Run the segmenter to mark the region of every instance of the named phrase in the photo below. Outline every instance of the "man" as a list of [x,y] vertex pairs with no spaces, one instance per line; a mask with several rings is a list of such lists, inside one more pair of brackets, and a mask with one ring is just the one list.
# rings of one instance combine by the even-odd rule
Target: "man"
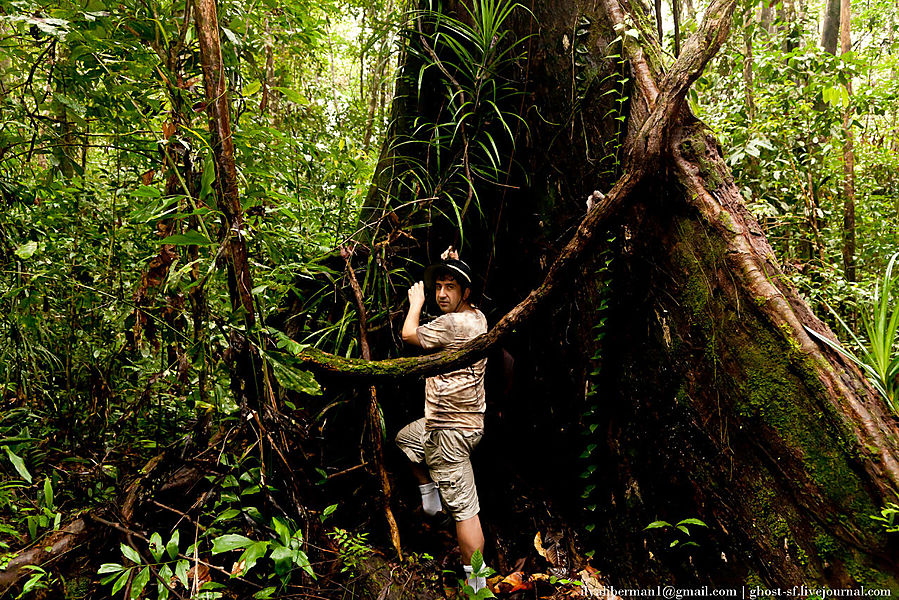
[[[399,432],[395,441],[412,462],[412,469],[419,482],[424,512],[432,516],[445,507],[456,523],[456,533],[466,575],[466,583],[477,591],[486,585],[485,578],[471,575],[471,557],[476,549],[483,553],[484,539],[479,518],[479,504],[470,457],[471,452],[480,440],[483,432],[485,406],[484,378],[486,357],[467,367],[425,379],[425,417],[408,425]],[[486,317],[469,302],[472,280],[470,268],[459,259],[458,252],[449,247],[441,256],[442,261],[426,269],[423,282],[416,283],[408,291],[410,307],[401,331],[404,342],[428,350],[455,349],[487,331]],[[434,290],[436,302],[443,314],[427,324],[419,325],[426,287]]]

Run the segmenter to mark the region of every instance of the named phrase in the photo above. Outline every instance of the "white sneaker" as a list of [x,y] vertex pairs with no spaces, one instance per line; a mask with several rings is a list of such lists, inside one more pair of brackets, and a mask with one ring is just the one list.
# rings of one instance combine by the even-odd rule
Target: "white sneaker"
[[471,587],[475,593],[486,587],[486,578],[474,576],[472,567],[469,565],[462,565],[466,576],[465,584]]

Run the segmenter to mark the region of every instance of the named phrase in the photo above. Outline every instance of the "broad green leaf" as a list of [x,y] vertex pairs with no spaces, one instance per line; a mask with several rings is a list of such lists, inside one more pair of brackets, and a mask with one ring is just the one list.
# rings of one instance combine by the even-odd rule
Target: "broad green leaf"
[[233,31],[226,27],[220,27],[225,36],[230,42],[236,46],[240,46],[241,44],[240,40],[236,34]]
[[218,554],[224,552],[245,548],[254,543],[254,541],[247,537],[237,534],[226,534],[215,539],[213,543],[212,554]]
[[266,541],[257,542],[247,547],[237,562],[246,561],[241,575],[246,575],[255,565],[259,558],[263,557],[267,551],[270,543]]
[[189,562],[185,559],[180,559],[182,560],[177,561],[175,567],[175,574],[176,578],[180,581],[183,586],[187,587],[188,585]]
[[116,563],[105,563],[101,565],[98,571],[98,574],[118,573],[125,568],[121,565]]
[[257,80],[252,82],[243,88],[243,96],[250,96],[254,94],[260,90],[262,86],[261,82]]
[[322,512],[320,519],[323,522],[332,514],[337,510],[339,504],[332,504],[325,508]]
[[666,527],[670,527],[672,525],[666,521],[655,521],[643,528],[646,530]]
[[471,566],[474,573],[479,573],[483,567],[484,563],[483,556],[480,550],[476,549],[472,555],[471,562]]
[[140,564],[143,562],[138,552],[135,549],[123,543],[120,545],[121,551],[124,556],[131,561],[136,564]]
[[158,582],[157,588],[158,600],[166,600],[169,596],[169,589],[163,582],[167,583],[171,581],[173,575],[171,569],[168,564],[164,564],[159,570],[159,575],[162,581]]
[[26,482],[30,484],[32,483],[32,477],[25,466],[23,459],[14,453],[8,446],[4,446],[7,455],[15,469]]
[[133,567],[124,571],[115,582],[112,588],[111,592],[111,596],[113,596],[124,587],[128,580]]
[[289,100],[294,103],[304,105],[309,104],[309,101],[303,96],[299,93],[291,89],[283,87],[274,86],[271,88],[278,91],[282,94]]
[[44,500],[44,505],[47,509],[52,510],[53,508],[53,503],[54,495],[53,490],[52,483],[49,477],[45,477],[43,488]]
[[310,345],[306,344],[301,344],[291,339],[285,334],[283,332],[272,327],[267,327],[266,329],[269,334],[276,338],[276,347],[280,349],[286,349],[291,354],[298,357],[302,351]]
[[308,575],[314,579],[316,579],[316,576],[308,559],[306,553],[301,550],[295,550],[293,558],[295,564],[303,569]]
[[231,519],[241,514],[241,510],[231,508],[224,511],[220,514],[214,519],[213,523],[217,522],[226,521]]
[[161,560],[164,550],[163,544],[161,536],[158,532],[154,532],[151,536],[149,546],[151,554],[156,562],[159,562]]
[[203,171],[201,181],[201,189],[200,198],[205,199],[212,195],[213,191],[212,185],[215,180],[216,174],[214,161],[211,155],[207,154],[204,160],[203,167]]
[[283,546],[278,546],[271,552],[271,558],[274,564],[275,571],[279,576],[283,576],[289,574],[293,565],[293,554],[290,548]]
[[142,569],[132,582],[130,596],[132,600],[139,598],[145,587],[149,581],[150,575],[149,567],[147,566]]
[[269,586],[255,593],[252,597],[258,600],[268,600],[274,595],[278,588],[274,586]]
[[274,517],[272,520],[272,524],[277,534],[282,545],[288,546],[292,536],[290,528],[283,520],[278,517]]
[[694,525],[704,527],[708,527],[708,525],[701,520],[697,518],[687,518],[678,522],[678,525]]
[[141,197],[158,198],[162,196],[161,191],[155,187],[142,185],[134,190],[130,192],[131,195]]
[[27,259],[32,257],[38,248],[38,243],[32,240],[25,243],[19,246],[14,252],[20,259]]
[[173,560],[177,557],[179,548],[179,531],[176,529],[168,543],[166,545],[166,550],[171,560]]
[[290,390],[311,395],[319,395],[322,393],[321,388],[314,376],[310,371],[300,369],[281,362],[273,357],[270,353],[266,355],[271,365],[276,379],[281,386]]

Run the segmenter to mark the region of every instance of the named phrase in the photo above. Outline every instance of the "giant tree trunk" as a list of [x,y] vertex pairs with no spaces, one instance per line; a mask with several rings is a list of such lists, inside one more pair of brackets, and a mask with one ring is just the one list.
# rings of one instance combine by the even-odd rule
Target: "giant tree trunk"
[[[650,35],[624,36],[629,80],[626,102],[611,92],[619,42],[613,32],[651,21],[637,3],[621,10],[616,1],[533,1],[534,22],[522,12],[515,26],[520,38],[533,33],[527,65],[521,65],[529,130],[518,137],[516,154],[530,176],[517,192],[504,189],[480,196],[485,218],[466,222],[467,258],[481,274],[490,268],[486,292],[495,319],[528,295],[490,335],[471,346],[482,356],[488,345],[502,341],[517,361],[517,396],[488,426],[496,441],[483,462],[526,465],[527,477],[548,504],[561,511],[584,504],[572,464],[588,443],[585,496],[594,509],[592,537],[580,537],[585,549],[597,548],[594,563],[618,584],[811,585],[886,587],[899,592],[894,544],[870,517],[899,491],[899,428],[857,370],[813,340],[806,328],[833,336],[787,282],[760,227],[744,206],[712,132],[690,113],[682,95],[727,34],[734,2],[713,2],[697,35],[685,43],[678,62],[666,69],[647,58],[659,56]],[[710,526],[696,549],[681,551],[643,527],[656,520],[676,521],[697,516]],[[409,362],[364,367],[310,356],[310,363],[320,369],[367,375],[432,371],[437,360],[419,370]],[[622,177],[616,181],[595,151],[616,134],[619,109],[626,117]],[[590,22],[583,67],[574,64],[568,46],[572,30]],[[438,251],[452,238],[451,223],[433,223],[421,245]],[[586,69],[594,83],[574,98],[572,69]],[[609,193],[574,232],[584,215],[584,200],[595,188]],[[485,521],[516,504],[503,494],[485,508]],[[505,485],[504,473],[493,471],[485,487]],[[598,343],[592,327],[601,323],[604,339]],[[573,436],[592,418],[587,437]],[[487,256],[492,236],[496,255]],[[644,14],[625,21],[625,12]]]

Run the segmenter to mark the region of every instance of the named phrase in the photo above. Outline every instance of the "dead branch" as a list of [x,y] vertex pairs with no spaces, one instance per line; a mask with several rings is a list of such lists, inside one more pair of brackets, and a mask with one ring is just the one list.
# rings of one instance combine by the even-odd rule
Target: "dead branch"
[[[389,529],[392,543],[401,561],[403,556],[398,526],[391,508],[391,483],[384,464],[383,447],[381,441],[383,436],[383,432],[377,398],[376,387],[372,384],[369,389],[370,397],[368,416],[374,455],[374,460],[381,484],[383,505],[385,516]],[[340,248],[346,264],[346,269],[354,297],[359,318],[360,336],[360,343],[364,360],[371,361],[371,352],[367,334],[367,315],[364,304],[364,295],[352,266],[352,249]]]

